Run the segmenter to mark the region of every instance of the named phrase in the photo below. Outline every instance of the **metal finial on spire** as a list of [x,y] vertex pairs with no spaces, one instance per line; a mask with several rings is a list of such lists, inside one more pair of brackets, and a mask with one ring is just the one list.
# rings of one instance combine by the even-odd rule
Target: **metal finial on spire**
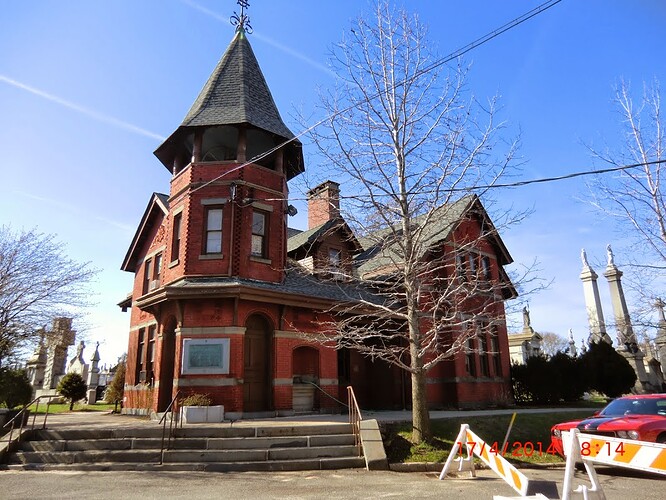
[[236,27],[236,31],[243,31],[251,34],[253,30],[250,24],[249,16],[245,13],[245,9],[249,7],[249,0],[237,0],[237,3],[240,7],[240,15],[234,11],[234,15],[230,19],[231,24]]

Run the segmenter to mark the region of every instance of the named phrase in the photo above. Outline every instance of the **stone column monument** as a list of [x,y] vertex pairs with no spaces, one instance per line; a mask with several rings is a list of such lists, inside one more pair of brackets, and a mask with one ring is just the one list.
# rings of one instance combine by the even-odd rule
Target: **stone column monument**
[[98,349],[99,347],[99,342],[97,342],[95,350],[91,359],[90,368],[87,381],[88,389],[87,398],[88,404],[93,404],[96,402],[97,388],[99,384],[99,376],[100,370],[99,365],[100,357]]
[[634,369],[638,378],[636,386],[636,389],[642,392],[647,388],[648,382],[648,377],[645,369],[644,356],[639,347],[636,336],[633,331],[629,314],[621,282],[621,278],[623,274],[617,267],[614,262],[614,257],[610,244],[607,248],[608,262],[604,275],[607,279],[609,284],[611,301],[613,309],[617,333],[617,351],[627,359]]
[[612,339],[607,335],[598,288],[597,281],[598,276],[588,263],[586,253],[584,249],[581,250],[581,259],[583,264],[583,268],[580,275],[583,285],[586,306],[590,333],[588,338],[588,342],[598,342],[602,340],[612,345]]
[[[666,305],[660,298],[655,305],[659,314],[659,320],[658,331],[655,340],[655,358],[660,362],[663,378],[666,379],[666,316],[664,312],[664,308]],[[662,387],[662,391],[666,392],[666,387]]]
[[53,320],[53,330],[46,333],[47,356],[42,393],[53,393],[65,371],[67,359],[67,348],[74,343],[75,333],[71,328],[72,320],[69,318],[60,317]]
[[37,390],[41,390],[43,386],[47,360],[47,354],[45,342],[45,337],[46,333],[44,329],[39,330],[40,336],[40,340],[32,357],[27,361],[26,366],[27,375],[33,390],[33,398]]

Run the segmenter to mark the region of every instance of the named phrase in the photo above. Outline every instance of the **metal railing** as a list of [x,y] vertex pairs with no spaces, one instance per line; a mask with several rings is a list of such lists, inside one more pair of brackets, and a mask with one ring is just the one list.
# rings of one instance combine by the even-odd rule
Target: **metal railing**
[[[170,449],[172,437],[175,439],[175,433],[180,416],[176,409],[176,402],[180,394],[179,390],[172,399],[165,411],[158,424],[162,424],[163,428],[161,443],[160,458],[160,466],[163,462],[165,448],[166,426],[167,416],[169,416],[169,431],[166,449]],[[174,419],[176,423],[174,428]]]
[[352,387],[348,385],[347,390],[348,400],[349,416],[349,420],[355,440],[355,445],[358,451],[358,455],[362,457],[362,444],[360,436],[360,423],[362,420],[362,416]]
[[[26,413],[30,408],[34,403],[35,408],[32,421],[31,430],[35,430],[35,425],[40,402],[41,399],[47,399],[46,410],[42,424],[42,429],[45,429],[51,403],[51,399],[62,397],[58,395],[42,395],[35,398],[21,409],[17,415],[3,425],[2,429],[4,429],[11,425],[7,442],[7,451],[11,451],[12,444],[16,441],[20,440],[24,427],[29,419],[29,415],[26,416]],[[19,424],[17,440],[14,440],[14,433],[18,421]]]

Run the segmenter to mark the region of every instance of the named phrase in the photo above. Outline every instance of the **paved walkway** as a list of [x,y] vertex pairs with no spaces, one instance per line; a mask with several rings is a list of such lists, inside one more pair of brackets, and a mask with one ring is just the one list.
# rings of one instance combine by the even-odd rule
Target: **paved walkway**
[[[387,471],[371,472],[360,469],[353,470],[258,473],[232,473],[218,474],[190,472],[186,473],[150,472],[50,472],[0,471],[0,480],[4,490],[12,492],[12,498],[76,499],[137,498],[145,499],[186,498],[286,499],[349,498],[401,498],[477,500],[495,495],[515,496],[515,492],[489,470],[479,470],[477,479],[449,479],[438,482],[436,473],[415,473],[407,474]],[[605,468],[599,472],[607,500],[624,500],[628,498],[663,499],[664,479],[631,471]],[[157,422],[144,418],[98,412],[77,412],[51,415],[47,419],[47,428],[75,427],[79,428],[156,426]],[[304,415],[292,417],[224,422],[218,426],[291,425],[347,421],[346,415]],[[563,470],[524,470],[529,479],[540,484],[540,489],[550,498],[562,498]],[[487,410],[483,411],[435,411],[430,413],[433,419],[467,416],[512,414],[514,410]],[[384,422],[410,421],[411,412],[364,412],[364,418],[375,418]],[[517,413],[538,413],[559,412],[582,409],[520,409]],[[576,472],[576,484],[586,484],[586,474]],[[42,423],[39,417],[36,422],[38,426]]]
[[[157,426],[159,422],[143,417],[113,414],[106,412],[73,412],[48,415],[46,424],[48,428],[56,428],[71,427],[80,428],[103,427],[132,427]],[[281,426],[319,424],[347,422],[349,417],[345,414],[340,415],[322,414],[310,414],[285,417],[240,420],[232,422],[228,421],[217,424],[208,424],[222,427]],[[583,410],[589,410],[591,415],[596,409],[592,408],[550,408],[546,409],[504,409],[461,411],[430,411],[431,419],[439,419],[494,415],[510,415],[515,412],[519,414],[536,413],[550,413]],[[411,411],[366,411],[362,413],[364,419],[374,419],[386,423],[411,421]],[[41,427],[43,420],[43,416],[37,415],[35,422],[36,427]]]

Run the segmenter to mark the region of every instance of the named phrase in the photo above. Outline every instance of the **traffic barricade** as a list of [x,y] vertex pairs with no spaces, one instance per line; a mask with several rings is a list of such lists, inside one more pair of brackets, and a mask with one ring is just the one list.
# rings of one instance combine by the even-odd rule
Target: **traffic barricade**
[[[476,476],[473,459],[474,455],[478,457],[510,486],[524,498],[527,494],[529,483],[528,478],[501,456],[501,452],[486,443],[469,429],[469,424],[462,424],[458,435],[447,460],[439,476],[440,480],[445,478],[454,463],[457,463],[457,472],[469,471],[472,477]],[[463,457],[463,447],[466,448],[467,456]]]
[[[621,467],[666,475],[666,445],[662,444],[594,435],[582,433],[577,429],[561,433],[566,457],[566,464],[562,500],[570,500],[574,493],[582,494],[584,500],[606,500],[594,467],[595,463]],[[579,485],[574,491],[573,486],[575,467],[576,462],[583,462],[591,486]]]

